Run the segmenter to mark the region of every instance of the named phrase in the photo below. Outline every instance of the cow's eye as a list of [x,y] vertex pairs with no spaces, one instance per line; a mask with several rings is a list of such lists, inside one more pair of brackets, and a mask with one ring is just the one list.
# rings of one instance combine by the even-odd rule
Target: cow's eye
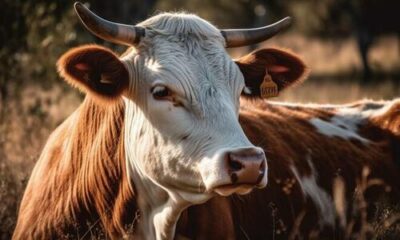
[[167,87],[163,86],[156,86],[151,89],[151,93],[152,92],[154,98],[158,100],[162,100],[168,98],[171,94],[171,92]]

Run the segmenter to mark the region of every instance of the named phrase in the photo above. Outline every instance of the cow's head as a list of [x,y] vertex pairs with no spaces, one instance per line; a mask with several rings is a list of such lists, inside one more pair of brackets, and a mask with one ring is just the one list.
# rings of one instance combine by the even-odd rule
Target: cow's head
[[[62,76],[69,82],[104,104],[110,104],[117,99],[123,98],[126,106],[125,123],[125,141],[129,171],[134,175],[158,185],[172,195],[193,203],[204,201],[215,193],[226,195],[237,193],[244,194],[256,187],[261,188],[267,185],[267,162],[263,149],[253,145],[245,135],[238,121],[240,97],[259,98],[267,96],[275,91],[280,91],[303,78],[306,69],[302,61],[295,55],[286,51],[275,49],[261,49],[233,61],[224,48],[245,45],[261,41],[272,36],[287,26],[289,19],[285,19],[275,24],[260,29],[244,30],[220,30],[201,18],[188,14],[160,14],[134,26],[123,25],[109,22],[99,18],[82,5],[77,4],[76,9],[84,25],[97,36],[110,41],[131,46],[123,56],[119,57],[109,49],[93,45],[85,46],[73,49],[63,55],[57,64]],[[264,84],[272,84],[272,89],[263,89]]]

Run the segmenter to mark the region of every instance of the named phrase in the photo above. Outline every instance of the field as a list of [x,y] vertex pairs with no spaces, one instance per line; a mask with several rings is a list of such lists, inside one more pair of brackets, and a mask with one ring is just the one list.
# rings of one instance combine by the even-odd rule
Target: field
[[[275,100],[293,102],[340,103],[366,98],[378,100],[385,99],[392,99],[400,96],[400,80],[399,71],[400,67],[399,46],[398,39],[394,37],[381,38],[374,46],[370,54],[371,63],[377,75],[370,84],[363,84],[360,75],[361,64],[356,51],[356,44],[353,38],[331,41],[326,41],[318,39],[309,39],[299,36],[288,35],[272,40],[267,46],[281,46],[289,48],[303,56],[312,70],[310,77],[306,82],[284,93]],[[56,85],[46,90],[33,84],[22,89],[19,97],[11,98],[0,106],[2,114],[0,122],[0,239],[10,239],[16,220],[19,203],[31,171],[47,138],[54,128],[64,120],[80,103],[82,96],[78,91],[67,88],[63,85]],[[237,57],[247,49],[239,49],[232,52],[232,56]]]

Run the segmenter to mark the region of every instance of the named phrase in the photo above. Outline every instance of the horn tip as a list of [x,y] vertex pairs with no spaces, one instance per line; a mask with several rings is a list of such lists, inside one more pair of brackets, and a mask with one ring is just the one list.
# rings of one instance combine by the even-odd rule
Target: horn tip
[[78,1],[74,3],[74,8],[76,9],[82,7],[83,4],[80,2]]
[[286,26],[290,26],[293,22],[293,18],[289,16],[288,16],[284,18],[283,17],[282,22],[284,22]]
[[83,10],[84,12],[85,7],[83,3],[82,5],[82,3],[77,1],[77,2],[74,3],[74,7],[75,11],[79,14],[80,12],[81,14]]

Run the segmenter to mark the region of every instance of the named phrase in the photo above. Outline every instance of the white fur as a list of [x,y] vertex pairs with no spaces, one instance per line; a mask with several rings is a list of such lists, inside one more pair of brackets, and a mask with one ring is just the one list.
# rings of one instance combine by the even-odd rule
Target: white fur
[[322,120],[318,118],[313,118],[308,121],[317,129],[317,131],[320,133],[326,136],[331,137],[339,137],[343,139],[349,140],[352,139],[356,139],[364,143],[370,142],[366,139],[357,134],[355,130],[355,126],[351,125],[346,125],[350,127],[348,128],[350,129],[345,129],[336,124],[342,124],[343,119],[334,119],[333,122],[329,122]]
[[[225,42],[218,29],[206,21],[194,15],[166,13],[153,17],[138,25],[146,28],[146,37],[142,39],[140,44],[121,59],[130,73],[130,86],[124,98],[126,108],[125,119],[125,131],[126,155],[129,176],[133,179],[138,196],[138,204],[142,214],[136,237],[143,239],[173,239],[176,223],[181,212],[190,205],[202,203],[215,194],[213,188],[230,182],[223,159],[225,152],[236,149],[254,147],[246,137],[238,121],[239,97],[244,85],[243,77],[239,69],[229,56],[224,48]],[[180,105],[175,107],[173,102],[153,99],[150,89],[156,86],[166,86],[173,92]],[[266,174],[262,182],[266,185]]]
[[378,117],[387,112],[392,106],[397,101],[388,101],[374,102],[366,100],[357,105],[343,105],[339,106],[331,105],[325,106],[326,108],[330,108],[335,114],[328,122],[318,118],[314,118],[310,119],[310,122],[320,133],[330,137],[338,137],[349,140],[351,139],[355,139],[359,140],[365,144],[369,143],[369,140],[363,137],[359,133],[359,128],[369,120],[373,118]]
[[335,222],[335,218],[334,207],[332,200],[328,193],[325,190],[318,186],[317,180],[318,176],[314,166],[310,158],[308,158],[307,161],[311,170],[310,175],[306,176],[301,176],[295,167],[291,166],[292,171],[297,179],[304,194],[308,196],[314,203],[318,211],[320,219],[319,223],[320,223],[321,227],[325,225],[334,226]]

